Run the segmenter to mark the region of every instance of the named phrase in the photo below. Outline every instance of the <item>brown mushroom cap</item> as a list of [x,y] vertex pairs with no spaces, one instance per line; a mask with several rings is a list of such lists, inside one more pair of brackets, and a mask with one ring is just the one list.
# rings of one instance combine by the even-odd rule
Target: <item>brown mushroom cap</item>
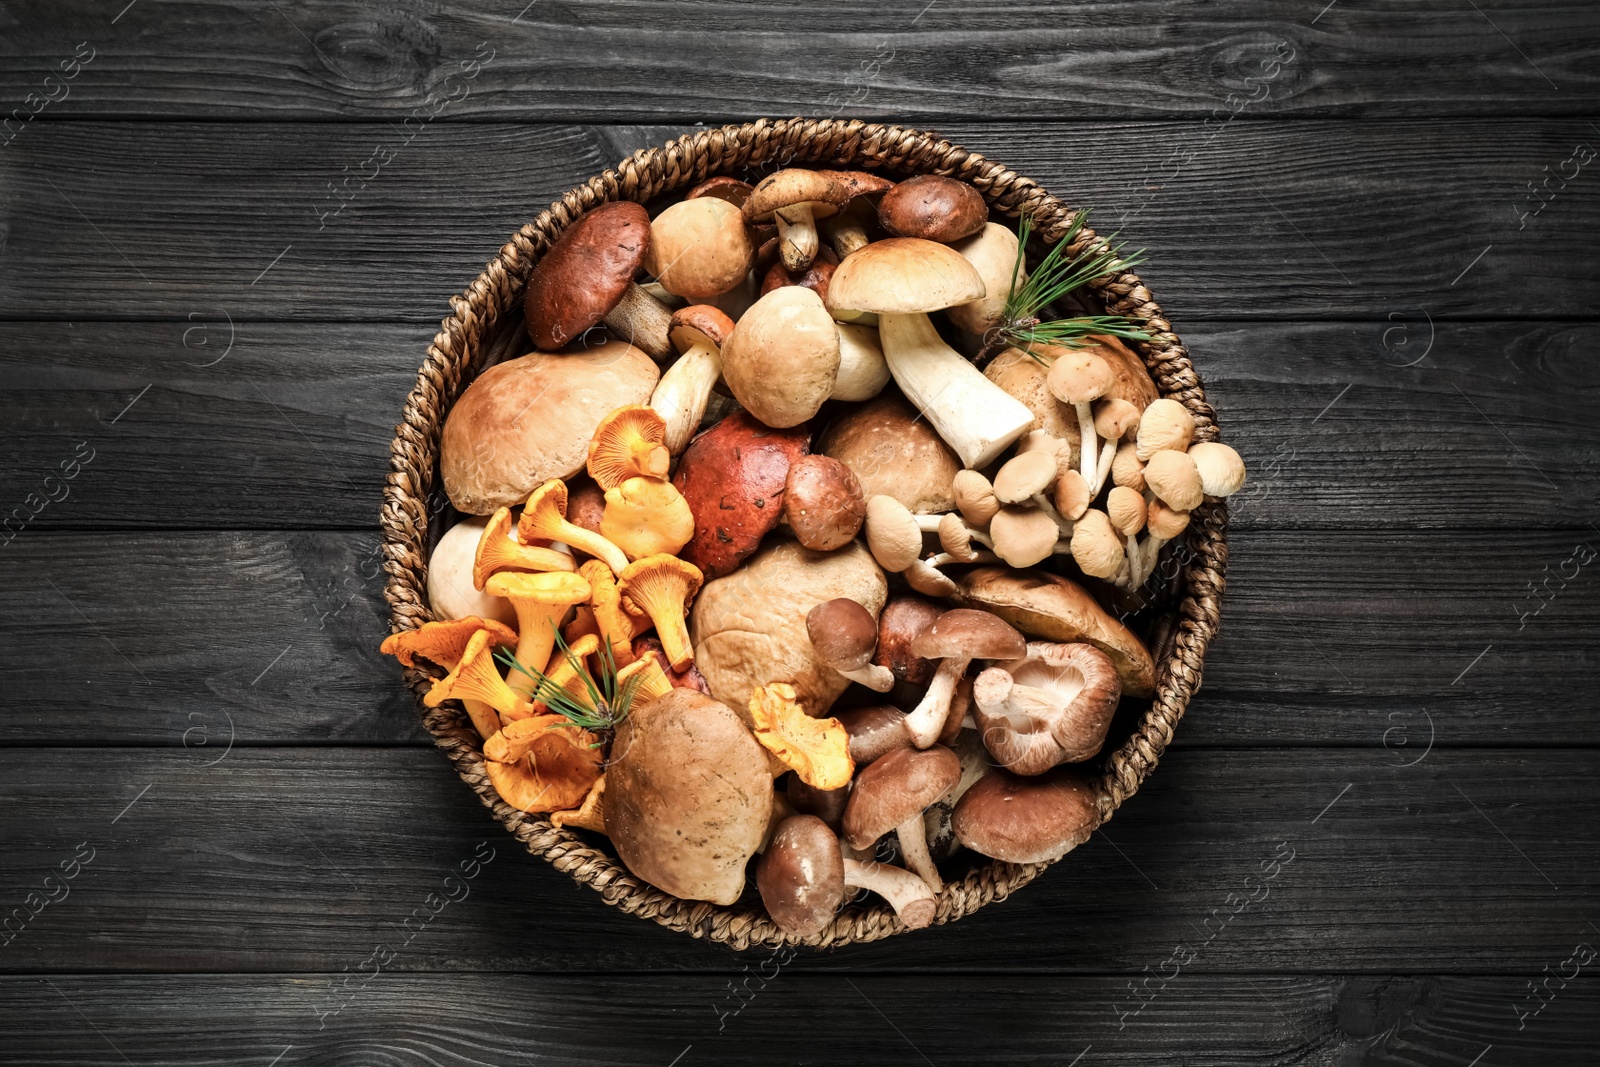
[[1027,640],[1012,626],[989,612],[958,607],[944,613],[912,640],[911,647],[913,654],[930,659],[943,659],[949,657],[969,659],[1014,659],[1026,654]]
[[613,341],[575,354],[534,353],[488,368],[471,383],[451,409],[445,423],[440,446],[440,473],[452,504],[467,514],[485,514],[524,502],[530,493],[549,479],[568,477],[584,469],[590,440],[604,417],[620,406],[648,403],[660,373],[651,357],[624,342]]
[[896,237],[919,238],[946,243],[971,236],[983,228],[988,218],[987,205],[978,190],[965,182],[938,175],[920,174],[901,182],[884,194],[879,203],[879,221],[885,230]]
[[824,602],[811,609],[806,618],[807,633],[819,658],[827,665],[841,671],[856,671],[868,665],[876,648],[878,625],[871,612],[854,600],[841,597]]
[[823,820],[813,815],[801,814],[785,819],[778,827],[757,865],[756,884],[769,915],[784,932],[810,937],[825,928],[841,907],[845,896],[843,859],[836,837]]
[[845,258],[835,271],[829,286],[828,308],[877,313],[911,313],[936,311],[984,298],[987,289],[979,273],[960,253],[946,245],[917,238],[890,238],[870,243]]
[[1085,574],[1106,579],[1114,578],[1122,567],[1126,557],[1122,538],[1118,534],[1106,513],[1096,509],[1090,509],[1076,522],[1071,540],[1072,555]]
[[956,505],[953,483],[961,465],[957,456],[909,402],[891,388],[865,404],[833,420],[817,441],[817,450],[848,465],[858,478],[864,496],[891,495],[915,514],[934,514],[949,511]]
[[1201,503],[1203,498],[1202,480],[1195,461],[1188,453],[1162,449],[1151,454],[1143,472],[1146,484],[1156,498],[1175,510],[1191,511]]
[[933,601],[920,596],[900,595],[889,600],[880,615],[878,647],[873,662],[891,670],[898,681],[911,686],[929,685],[938,663],[912,653],[912,641],[947,610]]
[[1034,494],[1041,493],[1056,481],[1057,457],[1043,449],[1018,454],[1004,464],[996,474],[993,483],[994,494],[1001,504],[1013,504],[1029,501]]
[[787,286],[796,285],[810,289],[825,301],[828,293],[830,281],[839,261],[831,249],[822,246],[810,265],[803,272],[791,272],[780,258],[772,263],[763,276],[759,292],[763,296],[775,289]]
[[615,201],[598,206],[578,217],[546,252],[530,276],[525,295],[525,311],[528,334],[537,349],[556,352],[602,320],[622,298],[640,268],[650,247],[651,223],[644,206],[628,201]]
[[750,183],[728,176],[715,176],[704,181],[695,186],[685,195],[685,199],[695,199],[705,196],[716,197],[741,208],[751,195],[753,187]]
[[873,195],[890,188],[893,183],[877,175],[859,171],[834,171],[786,168],[768,176],[757,185],[744,205],[744,214],[750,222],[768,221],[776,211],[802,203],[811,203],[814,218],[828,217],[836,213],[839,208],[858,196]]
[[1054,396],[1063,403],[1074,404],[1087,403],[1107,394],[1116,380],[1110,364],[1098,355],[1087,351],[1070,351],[1056,359],[1047,375],[1047,383]]
[[642,264],[668,292],[694,300],[707,300],[732,290],[748,276],[755,254],[740,208],[713,196],[677,202],[664,210],[650,223],[651,238]]
[[679,556],[699,568],[709,580],[728,574],[760,546],[761,539],[777,525],[783,513],[785,487],[791,464],[807,453],[808,431],[803,428],[775,430],[763,425],[748,413],[740,410],[696,438],[682,456],[673,483],[688,502],[695,519],[695,535]]
[[1129,402],[1117,397],[1107,397],[1097,403],[1093,419],[1096,433],[1107,440],[1116,440],[1127,436],[1136,431],[1141,415],[1140,410]]
[[850,784],[834,789],[820,789],[808,784],[796,774],[789,774],[784,789],[784,794],[795,811],[819,818],[836,832],[840,825],[850,792]]
[[802,545],[808,548],[825,551],[836,549],[852,540],[860,530],[866,514],[866,500],[857,477],[847,465],[835,459],[820,455],[808,455],[798,459],[791,465],[786,480],[783,515]]
[[1010,566],[1017,568],[1030,567],[1045,560],[1053,553],[1061,532],[1054,519],[1042,510],[1032,507],[1004,506],[991,518],[989,530],[996,555]]
[[950,749],[936,745],[927,749],[898,748],[872,762],[859,772],[843,817],[844,837],[852,848],[865,849],[887,833],[921,812],[951,789],[961,778],[960,760]]
[[838,332],[832,318],[815,292],[802,286],[784,286],[764,295],[742,315],[721,351],[724,380],[736,399],[760,421],[777,429],[795,426],[813,417],[833,391],[841,360]]
[[696,304],[678,309],[671,315],[669,337],[680,353],[697,344],[707,344],[720,349],[735,326],[734,321],[725,313],[712,305]]
[[859,768],[880,758],[895,749],[911,747],[911,739],[904,725],[906,713],[890,705],[874,705],[841,712],[835,716],[850,736],[849,754]]
[[1053,862],[1087,840],[1100,820],[1093,790],[1079,772],[1063,768],[1042,776],[1023,778],[1001,770],[983,778],[969,788],[956,805],[951,823],[960,842],[979,854],[1011,863]]
[[1059,513],[1069,521],[1075,521],[1084,514],[1092,500],[1093,495],[1087,482],[1077,469],[1069,469],[1059,475],[1054,492],[1054,503]]
[[1123,486],[1114,486],[1108,494],[1106,513],[1113,526],[1124,536],[1134,536],[1144,527],[1146,515],[1146,505],[1143,496],[1130,488]]

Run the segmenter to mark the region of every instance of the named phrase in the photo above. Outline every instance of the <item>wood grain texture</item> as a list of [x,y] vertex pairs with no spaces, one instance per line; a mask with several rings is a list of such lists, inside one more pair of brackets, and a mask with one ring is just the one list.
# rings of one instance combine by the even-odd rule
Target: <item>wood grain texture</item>
[[[364,527],[375,524],[393,428],[434,328],[424,325],[233,323],[213,309],[173,322],[0,323],[0,421],[13,430],[0,480],[0,522],[85,442],[95,456],[68,488],[70,495],[39,510],[23,538],[51,529]],[[1205,322],[1183,331],[1229,441],[1246,458],[1251,482],[1231,503],[1237,528],[1585,527],[1598,513],[1600,442],[1589,432],[1600,397],[1600,367],[1585,355],[1600,345],[1600,328],[1591,323],[1430,323],[1414,311],[1390,321],[1331,323]]]
[[[1600,879],[1600,752],[1567,750],[1436,751],[1414,768],[1396,769],[1380,751],[1232,750],[1174,753],[1101,834],[1024,890],[947,928],[794,960],[795,971],[1139,973],[1186,944],[1192,973],[1537,973],[1594,934],[1585,926]],[[0,970],[23,974],[69,971],[351,971],[487,840],[470,896],[442,909],[392,963],[396,971],[728,971],[733,955],[615,911],[548,865],[516,848],[438,754],[420,749],[237,749],[210,769],[193,752],[116,749],[0,750],[0,876],[12,908],[83,840],[97,851],[64,900],[44,907],[0,953]]]
[[[556,196],[639,147],[660,143],[685,128],[431,124],[412,137],[395,124],[83,123],[54,123],[0,152],[0,178],[9,190],[4,258],[0,260],[0,319],[71,319],[309,319],[433,323],[506,238]],[[1180,332],[1202,319],[1362,320],[1391,326],[1395,313],[1412,319],[1589,317],[1600,300],[1600,276],[1583,268],[1551,273],[1551,263],[1582,263],[1600,238],[1600,184],[1582,168],[1565,186],[1555,177],[1540,215],[1520,218],[1535,205],[1527,184],[1561,171],[1577,144],[1600,136],[1580,120],[1233,123],[1215,134],[1195,123],[1078,123],[1050,128],[1017,122],[942,126],[940,132],[1033,178],[1070,201],[1097,208],[1096,224],[1152,250],[1143,274]],[[366,164],[379,144],[395,152],[386,165]]]
[[[732,992],[746,976],[563,976],[557,1000],[541,976],[380,974],[365,982],[339,1015],[318,1016],[347,975],[64,976],[0,978],[0,1037],[17,1067],[106,1061],[159,1062],[182,1067],[228,1061],[265,1064],[281,1052],[281,1064],[425,1062],[443,1067],[498,1067],[510,1063],[660,1067],[679,1055],[681,1065],[804,1063],[853,1064],[990,1062],[1062,1066],[1087,1049],[1084,1064],[1254,1063],[1272,1067],[1399,1067],[1423,1063],[1460,1064],[1492,1043],[1495,1065],[1592,1064],[1597,986],[1574,983],[1518,1033],[1512,1009],[1526,980],[1518,977],[1182,976],[1138,1016],[1122,1016],[1132,1002],[1123,977],[797,975],[762,956],[751,964],[743,1002]],[[802,1005],[827,1005],[824,1025]]]
[[[1207,658],[1205,685],[1177,737],[1180,745],[1337,744],[1374,747],[1390,763],[1408,762],[1431,735],[1439,746],[1600,744],[1600,723],[1586,711],[1600,676],[1600,559],[1564,567],[1580,541],[1600,553],[1600,537],[1566,532],[1240,532],[1234,534],[1221,633]],[[237,744],[423,742],[414,706],[393,662],[375,651],[389,627],[373,533],[193,533],[27,534],[0,555],[0,593],[6,603],[33,607],[0,615],[0,643],[8,649],[7,700],[0,709],[0,742],[10,744],[127,744],[185,746],[209,760],[231,735]],[[1540,583],[1546,607],[1528,593],[1528,582]]]
[[[1,89],[20,102],[83,39],[99,49],[57,114],[130,117],[402,117],[437,93],[453,116],[532,120],[554,117],[616,122],[845,113],[944,121],[1002,113],[1020,118],[1204,116],[1233,94],[1254,97],[1261,113],[1378,116],[1469,114],[1592,114],[1600,91],[1590,60],[1597,37],[1587,7],[1577,0],[1498,3],[1490,16],[1441,0],[1385,4],[1234,0],[1216,4],[1111,2],[1085,7],[1063,1],[957,5],[908,0],[868,6],[836,0],[817,3],[657,2],[450,5],[287,2],[268,7],[216,0],[173,8],[147,3],[122,14],[75,0],[6,18]],[[479,54],[493,57],[472,82],[462,82],[460,64]],[[1261,64],[1274,55],[1289,58],[1277,72]]]

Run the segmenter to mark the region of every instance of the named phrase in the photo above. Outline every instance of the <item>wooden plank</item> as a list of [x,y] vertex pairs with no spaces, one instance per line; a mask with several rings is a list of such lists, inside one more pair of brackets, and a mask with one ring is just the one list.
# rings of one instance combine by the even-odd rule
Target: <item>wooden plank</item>
[[[393,426],[434,328],[424,325],[229,323],[214,312],[172,322],[0,323],[0,421],[12,429],[6,470],[0,472],[0,506],[16,508],[31,494],[69,493],[39,510],[23,537],[59,528],[301,528],[370,526],[376,519]],[[1581,526],[1594,517],[1590,495],[1581,489],[1600,462],[1600,442],[1588,431],[1600,399],[1600,367],[1582,355],[1600,345],[1600,328],[1591,323],[1438,323],[1413,319],[1356,323],[1202,323],[1183,331],[1231,442],[1247,460],[1252,480],[1233,503],[1233,522],[1243,528],[1381,528]],[[82,445],[95,457],[63,491],[58,475]]]
[[[1600,552],[1600,537],[1568,532],[1241,532],[1233,535],[1222,630],[1207,659],[1205,687],[1178,736],[1180,745],[1351,744],[1390,749],[1383,758],[1405,763],[1431,735],[1439,746],[1600,744],[1600,730],[1587,695],[1600,683],[1600,604],[1596,561],[1573,549],[1579,541]],[[28,534],[0,556],[0,590],[6,603],[28,607],[0,615],[0,641],[8,650],[0,741],[9,744],[187,744],[207,760],[230,735],[240,744],[423,742],[413,703],[393,663],[375,651],[389,627],[373,533],[193,533]],[[1528,591],[1537,582],[1545,607]],[[1528,682],[1558,677],[1560,686]]]
[[[409,138],[393,124],[85,123],[55,123],[0,153],[0,175],[14,191],[0,280],[0,317],[13,319],[158,318],[308,319],[432,323],[510,234],[552,199],[640,145],[659,143],[684,128],[436,124]],[[1194,123],[1083,123],[1048,127],[1016,122],[940,127],[952,139],[1015,168],[1075,202],[1099,208],[1098,224],[1154,251],[1143,273],[1180,330],[1199,319],[1358,319],[1390,325],[1390,315],[1475,318],[1588,317],[1600,299],[1600,276],[1572,269],[1551,285],[1550,263],[1580,263],[1600,238],[1600,188],[1572,158],[1575,144],[1596,136],[1583,121],[1563,120],[1237,123],[1215,136]],[[1541,215],[1520,218],[1546,166],[1553,177]],[[380,143],[395,153],[380,169],[362,165]],[[352,199],[335,217],[334,182]]]
[[[1588,903],[1600,885],[1600,751],[1570,748],[1550,751],[1482,750],[1436,752],[1415,767],[1399,771],[1374,750],[1219,750],[1173,754],[1103,832],[1027,889],[948,928],[794,960],[794,970],[1115,973],[1157,970],[1180,943],[1193,973],[1538,973],[1590,937]],[[124,749],[0,750],[0,878],[13,908],[84,840],[95,853],[63,900],[43,907],[0,954],[0,969],[18,974],[65,971],[353,971],[481,845],[485,862],[468,897],[441,910],[393,965],[403,971],[726,971],[729,953],[614,911],[550,866],[516,848],[437,753],[401,749],[238,749],[208,769],[189,752]]]
[[1596,985],[1576,980],[1519,1032],[1510,1008],[1526,995],[1524,977],[1401,976],[1377,978],[1255,976],[1242,978],[1182,975],[1147,1008],[1118,1027],[1130,1002],[1126,977],[869,975],[797,975],[762,953],[752,960],[743,1002],[727,990],[745,976],[564,976],[557,1002],[545,980],[533,975],[420,975],[385,973],[353,985],[349,1009],[321,1018],[322,998],[346,975],[62,976],[0,979],[0,1035],[17,1067],[106,1061],[119,1051],[133,1063],[206,1064],[225,1056],[263,1065],[281,1053],[283,1065],[363,1060],[378,1048],[392,1062],[425,1062],[443,1067],[498,1067],[509,1062],[661,1066],[680,1055],[680,1064],[860,1063],[985,1062],[1062,1065],[1084,1052],[1083,1064],[1167,1064],[1177,1040],[1190,1061],[1329,1066],[1352,1062],[1464,1063],[1491,1044],[1495,1065],[1591,1064]]
[[[868,6],[835,0],[806,5],[633,1],[604,5],[508,3],[491,10],[373,10],[354,3],[286,2],[274,10],[213,0],[170,11],[153,4],[121,12],[75,0],[52,6],[49,19],[18,15],[5,26],[3,95],[22,103],[85,40],[97,53],[44,116],[402,117],[434,98],[447,101],[448,116],[528,119],[573,116],[612,121],[678,121],[765,115],[869,115],[946,121],[996,112],[1031,118],[1229,114],[1228,94],[1255,101],[1247,113],[1378,115],[1453,114],[1593,114],[1598,89],[1586,61],[1596,38],[1590,10],[1578,0],[1499,3],[1491,16],[1441,0],[1382,5],[1232,0],[1197,11],[1182,3],[1107,2],[1088,9],[1058,0],[967,8],[907,0]],[[461,63],[487,59],[475,78],[465,81]]]

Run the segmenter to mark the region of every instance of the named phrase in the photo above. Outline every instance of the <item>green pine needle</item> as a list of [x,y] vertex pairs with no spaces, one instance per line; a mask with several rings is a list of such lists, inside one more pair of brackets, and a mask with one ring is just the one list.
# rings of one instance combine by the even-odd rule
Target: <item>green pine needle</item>
[[[583,682],[591,705],[586,705],[542,672],[521,664],[512,652],[502,649],[495,654],[499,662],[534,679],[535,685],[528,693],[531,700],[541,701],[554,713],[561,715],[571,724],[594,733],[607,734],[615,731],[627,717],[643,676],[637,673],[624,682],[618,682],[618,668],[609,642],[600,641],[598,683],[568,646],[560,632],[554,632],[555,645]],[[564,728],[566,724],[551,724],[550,729]],[[603,740],[588,746],[592,748],[603,746]]]
[[1044,321],[1038,317],[1044,309],[1094,279],[1120,269],[1130,269],[1144,260],[1144,249],[1124,252],[1125,245],[1108,243],[1087,255],[1069,256],[1067,250],[1082,229],[1088,217],[1088,210],[1078,212],[1069,228],[1019,288],[1018,282],[1032,229],[1030,215],[1019,218],[1018,251],[1012,274],[1011,288],[995,333],[1001,343],[1019,348],[1042,361],[1032,347],[1036,344],[1078,346],[1083,338],[1097,333],[1135,341],[1149,340],[1151,336],[1130,319],[1119,315],[1085,316]]

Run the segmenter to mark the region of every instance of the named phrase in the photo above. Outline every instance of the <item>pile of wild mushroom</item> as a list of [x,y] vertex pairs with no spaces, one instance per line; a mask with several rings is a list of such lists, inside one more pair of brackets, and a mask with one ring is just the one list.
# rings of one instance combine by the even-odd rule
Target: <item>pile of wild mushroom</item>
[[1200,502],[1233,494],[1245,479],[1238,453],[1218,442],[1194,442],[1195,422],[1181,402],[1163,398],[1125,339],[1142,339],[1138,324],[1110,315],[1061,317],[1079,287],[1135,259],[1107,246],[1076,248],[1081,217],[1026,271],[1028,231],[990,220],[984,198],[969,184],[930,174],[895,183],[875,173],[786,168],[753,185],[716,176],[659,210],[611,202],[579,216],[545,254],[527,284],[524,316],[534,352],[484,369],[455,403],[442,434],[440,476],[461,521],[445,532],[430,556],[426,586],[435,620],[383,642],[405,665],[435,667],[428,706],[456,701],[481,740],[485,771],[505,804],[608,839],[634,875],[681,898],[731,905],[752,881],[775,924],[796,936],[821,932],[857,890],[880,895],[908,927],[926,926],[942,913],[944,879],[962,850],[1018,864],[1057,859],[1087,838],[1098,816],[1084,763],[1100,754],[1121,701],[1152,696],[1155,666],[1147,647],[1098,600],[1139,591]]

